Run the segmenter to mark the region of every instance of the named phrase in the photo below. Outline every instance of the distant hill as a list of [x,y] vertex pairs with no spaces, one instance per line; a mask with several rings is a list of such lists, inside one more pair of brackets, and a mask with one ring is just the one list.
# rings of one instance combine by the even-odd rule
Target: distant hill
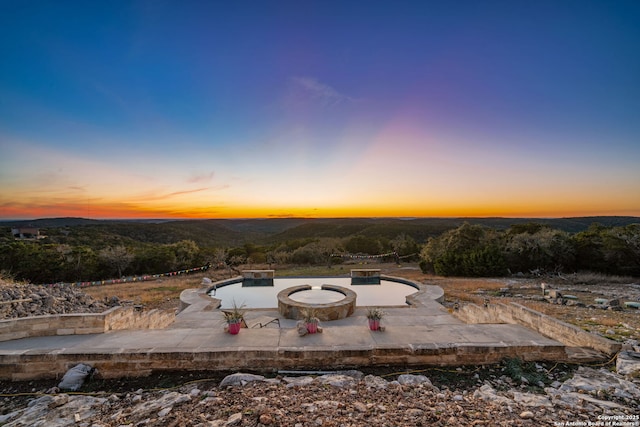
[[316,237],[332,237],[341,238],[356,234],[360,234],[365,236],[391,239],[402,233],[409,235],[419,243],[426,242],[427,238],[437,236],[448,230],[456,228],[466,222],[496,229],[508,229],[511,225],[535,222],[557,229],[572,233],[584,231],[593,223],[599,223],[606,226],[623,226],[635,223],[640,223],[640,217],[578,217],[576,218],[557,218],[551,219],[529,218],[417,218],[413,219],[375,218],[308,220],[302,224],[288,229],[271,237],[270,240],[283,241]]
[[336,218],[324,219],[302,218],[181,220],[96,220],[80,218],[49,218],[24,221],[0,221],[0,227],[32,226],[41,228],[52,240],[86,242],[97,239],[104,241],[123,241],[131,240],[150,243],[174,243],[181,240],[192,240],[202,247],[238,246],[248,242],[259,244],[275,244],[292,240],[325,237],[343,238],[358,234],[370,237],[392,239],[403,232],[421,243],[450,229],[457,228],[465,222],[482,225],[496,229],[508,229],[511,225],[535,222],[572,233],[586,230],[593,222],[608,226],[623,226],[640,222],[640,217],[599,216],[594,217],[554,218],[549,219],[533,218],[416,218],[410,219],[388,218]]
[[241,233],[256,233],[268,235],[282,232],[286,230],[306,223],[311,220],[304,218],[272,218],[268,219],[230,219],[210,220],[222,226]]
[[221,246],[234,246],[243,244],[247,238],[263,237],[250,232],[235,231],[220,224],[218,220],[184,220],[180,221],[154,220],[94,220],[78,218],[52,218],[26,221],[10,221],[0,222],[0,227],[32,226],[40,228],[50,241],[63,243],[84,244],[92,245],[96,241],[109,242],[113,244],[134,241],[149,243],[173,243],[183,240],[192,240],[202,247]]
[[0,221],[0,226],[13,227],[31,226],[40,228],[51,227],[60,227],[84,225],[101,223],[103,221],[90,219],[70,217],[65,217],[63,218],[48,218],[29,220]]

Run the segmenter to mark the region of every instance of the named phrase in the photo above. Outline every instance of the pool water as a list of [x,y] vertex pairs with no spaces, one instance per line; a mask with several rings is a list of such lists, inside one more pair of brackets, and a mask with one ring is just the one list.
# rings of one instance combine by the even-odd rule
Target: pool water
[[289,298],[294,301],[310,304],[321,304],[337,302],[343,299],[344,295],[339,292],[330,290],[323,290],[323,289],[315,287],[309,290],[305,290],[296,292],[289,295]]
[[290,298],[301,302],[322,304],[341,300],[344,296],[338,292],[322,290],[319,288],[325,284],[341,286],[349,289],[357,294],[356,306],[406,306],[406,297],[418,291],[415,287],[402,283],[381,279],[380,284],[370,285],[351,285],[351,277],[306,277],[302,278],[274,278],[274,286],[251,286],[243,287],[241,282],[235,283],[220,287],[209,292],[209,295],[221,300],[221,309],[233,308],[234,303],[239,306],[243,304],[245,308],[278,308],[277,295],[280,291],[294,286],[305,285],[310,285],[312,290],[293,293]]

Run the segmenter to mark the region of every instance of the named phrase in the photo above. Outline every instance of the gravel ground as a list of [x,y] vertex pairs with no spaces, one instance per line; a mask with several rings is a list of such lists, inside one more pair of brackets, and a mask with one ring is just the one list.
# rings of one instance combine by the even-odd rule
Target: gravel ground
[[[569,396],[561,381],[570,381],[576,368],[568,365],[516,364],[509,362],[496,366],[470,367],[447,370],[431,368],[409,374],[379,371],[371,373],[356,371],[337,372],[331,375],[296,376],[286,373],[265,378],[250,374],[235,374],[224,378],[204,372],[187,373],[175,372],[144,378],[105,381],[93,379],[85,383],[80,394],[57,393],[55,389],[45,390],[54,382],[37,382],[3,385],[3,419],[0,414],[0,426],[55,426],[68,425],[94,427],[175,426],[290,426],[295,427],[338,426],[527,426],[590,425],[605,417],[625,417],[635,423],[640,412],[636,400],[612,396],[594,406],[592,394],[583,391],[584,402],[551,397],[550,390]],[[51,394],[24,396],[11,396],[5,393],[16,393],[25,388]],[[543,382],[546,389],[530,383],[537,380]],[[150,387],[167,387],[160,390]]]

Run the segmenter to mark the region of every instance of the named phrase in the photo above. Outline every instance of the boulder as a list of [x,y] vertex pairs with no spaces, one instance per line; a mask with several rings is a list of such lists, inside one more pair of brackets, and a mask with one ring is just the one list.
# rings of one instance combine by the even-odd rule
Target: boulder
[[67,371],[58,385],[59,389],[66,390],[76,391],[81,388],[86,378],[93,374],[95,370],[92,366],[85,364],[78,364]]
[[475,391],[473,396],[474,398],[492,402],[499,404],[510,404],[513,402],[509,398],[497,394],[496,390],[491,387],[491,385],[485,384]]
[[76,426],[83,421],[94,416],[104,405],[107,399],[88,396],[70,396],[63,394],[54,396],[43,396],[33,400],[29,404],[26,408],[1,416],[0,417],[0,424],[9,426],[50,427]]
[[640,352],[630,351],[622,351],[617,355],[616,366],[616,370],[618,374],[628,376],[626,375],[635,376],[640,375]]
[[226,376],[222,381],[219,386],[221,387],[234,386],[239,386],[237,385],[243,386],[249,382],[258,381],[262,381],[266,378],[264,376],[245,373],[237,373]]
[[423,375],[403,374],[399,375],[397,381],[402,385],[411,385],[424,384],[428,386],[432,386],[431,380]]
[[364,377],[364,381],[367,386],[367,387],[371,388],[382,389],[386,389],[388,385],[388,381],[381,377],[372,375],[368,375]]
[[323,384],[330,385],[336,387],[349,387],[353,385],[357,380],[353,377],[348,375],[336,374],[329,374],[327,375],[319,376],[318,380]]
[[610,390],[617,396],[625,398],[633,398],[640,401],[640,388],[631,382],[605,369],[594,370],[596,369],[580,366],[576,372],[574,377],[564,382],[559,389],[561,391],[590,393],[600,390]]

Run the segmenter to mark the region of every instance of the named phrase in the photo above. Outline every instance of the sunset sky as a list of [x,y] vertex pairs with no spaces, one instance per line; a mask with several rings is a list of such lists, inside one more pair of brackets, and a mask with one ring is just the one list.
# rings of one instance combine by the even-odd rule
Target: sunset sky
[[229,218],[233,217],[460,216],[548,217],[607,215],[640,215],[640,1],[570,0],[404,1],[10,1],[0,1],[0,219],[22,219],[70,216],[93,218]]

